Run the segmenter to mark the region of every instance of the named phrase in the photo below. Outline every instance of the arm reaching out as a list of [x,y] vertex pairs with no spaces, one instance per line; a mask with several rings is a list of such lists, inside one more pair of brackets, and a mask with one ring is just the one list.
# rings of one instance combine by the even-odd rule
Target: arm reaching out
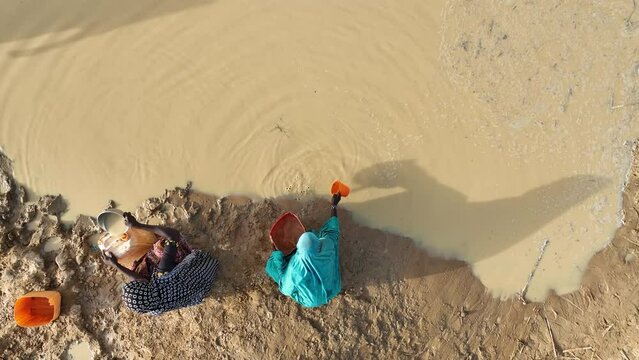
[[177,242],[182,240],[182,236],[178,230],[171,228],[162,226],[158,226],[143,224],[137,221],[137,220],[130,212],[126,212],[122,215],[124,216],[126,225],[135,228],[143,229],[154,233],[159,236],[164,237],[173,241]]
[[147,281],[148,279],[141,275],[125,267],[118,262],[116,257],[112,253],[107,251],[102,253],[102,257],[104,262],[114,267],[125,275],[132,280],[143,281]]
[[341,199],[341,195],[338,193],[336,194],[334,194],[332,198],[331,211],[331,217],[337,217],[337,206]]

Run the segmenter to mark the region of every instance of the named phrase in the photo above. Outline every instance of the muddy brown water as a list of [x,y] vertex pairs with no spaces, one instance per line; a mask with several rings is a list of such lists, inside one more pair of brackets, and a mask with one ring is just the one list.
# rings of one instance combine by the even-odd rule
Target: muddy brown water
[[[189,0],[172,3],[149,1],[12,1],[0,0],[0,145],[15,161],[16,177],[36,194],[60,193],[71,202],[67,220],[80,213],[97,214],[111,198],[123,209],[132,209],[144,199],[191,180],[197,190],[219,194],[240,193],[263,197],[291,194],[297,197],[326,196],[335,177],[351,185],[352,194],[342,202],[363,223],[408,236],[437,254],[471,262],[475,273],[496,296],[512,296],[524,286],[544,239],[551,241],[529,290],[529,299],[542,300],[552,288],[561,294],[577,289],[584,269],[592,255],[607,244],[620,221],[621,191],[630,160],[629,140],[638,135],[637,125],[628,119],[629,108],[615,108],[623,98],[624,79],[617,75],[631,68],[630,36],[620,37],[616,45],[597,43],[597,33],[580,34],[567,27],[558,39],[551,34],[564,23],[549,16],[548,30],[538,26],[531,34],[517,28],[534,9],[526,5],[513,10],[510,1],[473,10],[457,1],[350,2]],[[623,22],[623,14],[611,6],[599,5],[598,17]],[[474,23],[471,11],[493,11],[496,25]],[[599,55],[599,47],[614,46],[617,68]],[[583,79],[583,86],[570,85],[573,79]],[[602,25],[598,31],[622,31]],[[583,48],[566,48],[576,40]],[[617,102],[609,105],[611,93]]]

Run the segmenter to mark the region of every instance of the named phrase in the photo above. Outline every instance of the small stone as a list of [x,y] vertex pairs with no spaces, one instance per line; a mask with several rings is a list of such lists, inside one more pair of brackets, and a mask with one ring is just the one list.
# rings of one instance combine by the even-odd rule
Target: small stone
[[636,259],[636,255],[633,253],[627,253],[624,258],[624,262],[627,263],[629,263],[635,260]]
[[189,215],[189,217],[192,217],[196,215],[200,210],[200,206],[197,204],[191,201],[188,201],[185,205],[186,210]]
[[0,172],[0,195],[5,195],[9,193],[12,190],[13,184],[9,175],[3,172]]
[[180,199],[186,199],[189,195],[191,191],[192,187],[192,182],[190,181],[188,181],[185,188],[182,188],[176,187],[175,190],[177,194]]
[[177,188],[176,190],[177,194],[180,199],[185,199],[188,195],[188,191],[185,189],[181,188]]
[[206,212],[206,217],[209,221],[213,221],[215,216],[215,210],[213,208],[209,208]]
[[80,215],[77,219],[72,230],[72,232],[75,236],[80,238],[91,235],[100,231],[100,230],[95,221],[91,217],[84,215]]
[[76,256],[75,261],[77,265],[82,265],[86,258],[85,254],[83,253],[78,253]]
[[156,211],[162,206],[163,202],[162,200],[156,197],[148,199],[143,203],[142,207],[152,213]]
[[62,270],[66,270],[69,266],[69,263],[68,265],[70,259],[66,251],[62,251],[56,256],[55,261],[58,267]]
[[70,285],[66,282],[70,281],[75,274],[75,271],[72,269],[64,269],[60,274],[60,281],[62,282],[62,286],[66,286]]
[[64,200],[61,195],[54,196],[52,195],[45,195],[38,200],[38,207],[43,213],[56,216],[59,216],[64,213],[67,209],[67,204]]
[[25,187],[23,186],[18,186],[16,190],[16,197],[17,199],[19,204],[23,204],[28,201],[27,196],[27,192]]
[[69,314],[72,317],[81,317],[81,305],[72,305],[70,309]]
[[169,217],[166,213],[161,213],[157,215],[157,217],[160,221],[160,224],[162,224],[166,223]]
[[0,152],[0,195],[7,195],[13,186],[13,181],[11,176],[13,172],[12,168],[11,160],[4,154]]
[[175,216],[180,220],[185,221],[189,220],[190,216],[186,209],[185,209],[181,207],[175,210]]
[[44,269],[44,261],[40,255],[32,251],[28,251],[30,252],[25,253],[20,260],[25,264],[28,264],[29,272],[32,275],[41,270]]
[[19,218],[18,221],[21,225],[22,226],[32,221],[36,217],[37,213],[37,206],[34,204],[29,204],[25,206],[24,206],[21,213]]

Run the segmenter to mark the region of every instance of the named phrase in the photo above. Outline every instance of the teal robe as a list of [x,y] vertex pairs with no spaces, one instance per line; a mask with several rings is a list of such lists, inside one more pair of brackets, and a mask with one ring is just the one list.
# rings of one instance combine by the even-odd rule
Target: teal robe
[[278,285],[281,293],[290,297],[298,303],[305,307],[316,307],[326,304],[341,291],[341,274],[339,268],[339,222],[337,217],[331,217],[324,225],[318,234],[307,232],[302,235],[297,244],[297,249],[291,254],[286,257],[282,251],[273,251],[266,265],[266,272]]

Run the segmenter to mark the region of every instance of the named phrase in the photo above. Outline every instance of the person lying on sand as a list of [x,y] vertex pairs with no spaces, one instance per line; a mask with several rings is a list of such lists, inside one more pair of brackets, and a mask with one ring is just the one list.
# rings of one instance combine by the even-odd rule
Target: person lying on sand
[[290,297],[298,303],[305,307],[318,307],[326,304],[341,291],[341,276],[339,268],[339,222],[337,216],[337,205],[341,199],[341,195],[337,194],[332,197],[331,216],[318,233],[306,232],[300,236],[294,251],[287,256],[281,251],[277,250],[273,251],[266,265],[266,272],[278,285],[281,293]]
[[112,265],[132,280],[123,287],[123,301],[133,311],[158,315],[168,311],[201,303],[204,297],[210,290],[215,279],[218,267],[218,261],[206,253],[199,250],[193,250],[187,243],[179,231],[168,227],[147,225],[139,223],[131,213],[123,213],[127,226],[152,232],[160,238],[145,256],[134,263],[133,270],[119,264],[116,257],[109,252],[104,252],[103,257],[105,262]]

